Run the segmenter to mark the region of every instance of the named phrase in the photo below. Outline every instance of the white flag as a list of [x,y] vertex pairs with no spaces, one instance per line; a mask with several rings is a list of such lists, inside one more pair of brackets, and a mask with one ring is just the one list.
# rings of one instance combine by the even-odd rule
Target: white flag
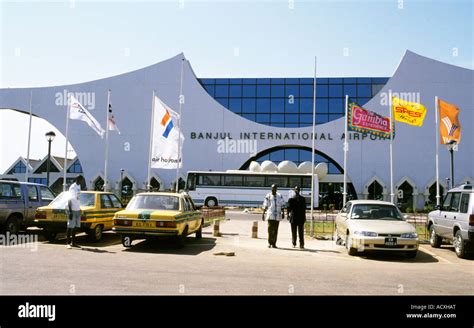
[[101,126],[99,122],[83,107],[75,97],[71,93],[70,98],[70,119],[77,120],[81,120],[85,122],[97,133],[103,138],[105,131]]
[[[172,110],[157,97],[155,97],[154,114],[153,141],[151,161],[151,168],[176,169],[179,162],[179,167],[182,167],[182,151],[184,140],[184,136],[179,130],[179,114]],[[178,157],[178,148],[180,148],[180,153]]]
[[108,127],[109,131],[115,131],[119,134],[121,134],[120,130],[118,128],[115,121],[115,118],[112,113],[112,108],[111,104],[109,104],[108,115]]

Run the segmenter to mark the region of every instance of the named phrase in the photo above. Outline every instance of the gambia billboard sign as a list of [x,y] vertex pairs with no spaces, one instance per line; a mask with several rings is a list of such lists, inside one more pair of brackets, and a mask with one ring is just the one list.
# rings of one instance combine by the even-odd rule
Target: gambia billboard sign
[[[348,109],[348,130],[351,131],[370,134],[376,135],[376,136],[388,139],[390,138],[390,119],[373,112],[367,110],[353,102],[350,102]],[[395,132],[393,136],[395,138]],[[394,127],[392,124],[392,128]]]

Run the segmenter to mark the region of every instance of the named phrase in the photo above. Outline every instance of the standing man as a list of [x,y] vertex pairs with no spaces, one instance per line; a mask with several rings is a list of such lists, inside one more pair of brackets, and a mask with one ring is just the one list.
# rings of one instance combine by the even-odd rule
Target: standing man
[[69,250],[73,247],[79,247],[75,241],[75,237],[76,229],[80,228],[80,202],[79,200],[81,188],[80,185],[79,177],[76,177],[73,183],[70,187],[68,191],[69,195],[67,206],[68,215],[67,228],[67,244],[66,246]]
[[277,192],[277,187],[274,183],[271,187],[272,191],[266,195],[263,204],[263,209],[262,220],[265,221],[265,214],[268,221],[268,238],[269,248],[277,248],[276,244],[277,240],[278,230],[280,220],[284,219],[284,209],[283,209],[285,202],[281,194]]
[[306,221],[306,201],[304,197],[300,195],[300,190],[299,186],[295,186],[294,190],[295,194],[294,197],[288,200],[288,214],[289,220],[291,224],[292,237],[292,241],[293,247],[296,247],[297,233],[299,237],[299,243],[300,249],[304,249],[304,225]]

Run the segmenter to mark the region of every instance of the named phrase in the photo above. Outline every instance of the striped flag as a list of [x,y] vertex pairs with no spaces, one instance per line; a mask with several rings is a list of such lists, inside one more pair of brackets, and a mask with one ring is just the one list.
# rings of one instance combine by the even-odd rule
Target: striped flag
[[115,118],[113,114],[112,113],[112,106],[113,105],[109,104],[108,113],[109,113],[108,118],[108,127],[109,131],[115,131],[119,134],[121,134],[121,133],[116,124]]

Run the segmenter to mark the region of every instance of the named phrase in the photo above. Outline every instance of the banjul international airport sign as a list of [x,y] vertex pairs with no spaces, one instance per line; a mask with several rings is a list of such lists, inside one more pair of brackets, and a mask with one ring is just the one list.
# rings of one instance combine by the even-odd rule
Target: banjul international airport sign
[[[242,132],[234,134],[230,132],[196,132],[194,131],[189,133],[189,139],[194,140],[223,140],[227,139],[232,140],[285,140],[312,140],[313,133],[308,132],[284,132],[280,133],[270,132]],[[352,132],[348,134],[348,140],[386,140],[385,137],[372,134]],[[345,139],[345,134],[333,134],[329,132],[327,133],[314,133],[314,140],[324,141],[341,140]]]

